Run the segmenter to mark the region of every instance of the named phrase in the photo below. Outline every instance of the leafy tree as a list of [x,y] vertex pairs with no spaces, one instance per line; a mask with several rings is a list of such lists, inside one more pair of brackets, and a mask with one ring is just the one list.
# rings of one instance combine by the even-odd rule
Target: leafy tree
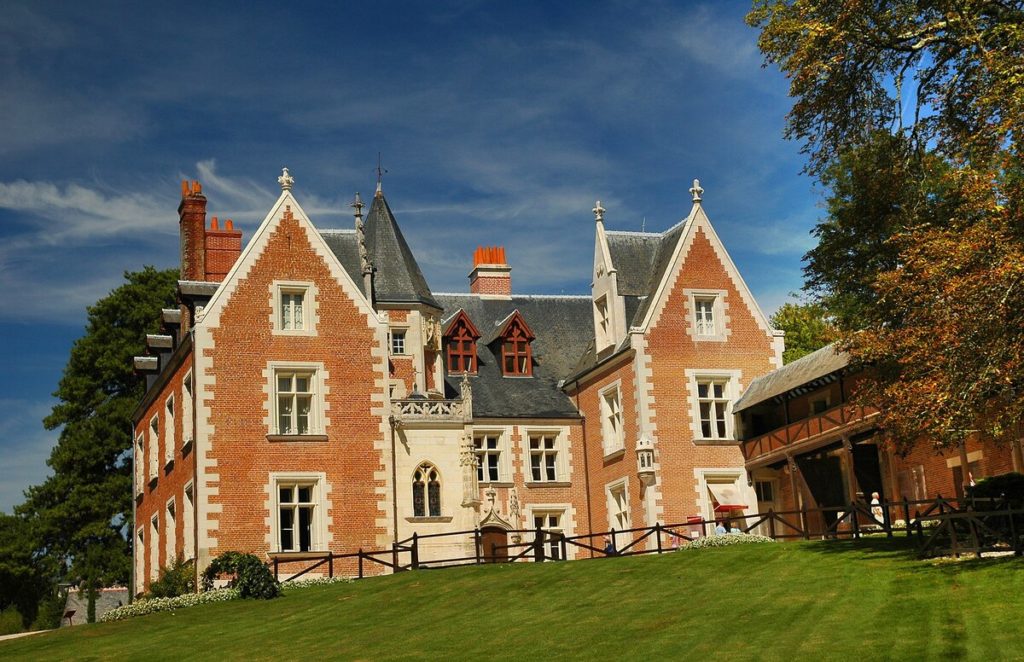
[[21,627],[27,627],[35,618],[39,601],[45,596],[50,586],[51,581],[46,563],[38,557],[30,530],[30,523],[23,518],[0,513],[0,611],[12,618],[11,614],[17,613],[22,620]]
[[774,328],[785,331],[785,350],[783,356],[784,363],[790,363],[827,345],[837,339],[837,333],[824,306],[811,302],[786,302],[771,317],[771,322]]
[[1016,429],[1024,406],[1024,344],[1021,337],[1021,259],[1024,254],[1024,189],[1021,174],[1021,128],[1024,124],[1024,7],[1020,0],[756,0],[747,22],[761,29],[759,44],[768,64],[777,64],[789,79],[794,105],[787,119],[786,136],[801,141],[809,160],[807,168],[830,189],[829,216],[814,230],[820,245],[808,254],[807,287],[834,315],[844,333],[842,342],[856,360],[873,365],[860,399],[884,404],[883,425],[905,448],[927,434],[939,445],[957,443],[974,429],[998,436]]
[[55,395],[59,400],[43,423],[49,429],[61,429],[58,442],[47,461],[54,473],[41,484],[26,491],[26,500],[15,512],[31,521],[36,550],[59,564],[58,575],[82,582],[87,589],[128,581],[131,549],[124,528],[131,526],[131,413],[143,394],[144,382],[133,373],[132,357],[145,351],[145,334],[158,332],[161,308],[174,304],[177,272],[146,267],[142,271],[125,273],[126,282],[89,308],[85,334],[75,342]]

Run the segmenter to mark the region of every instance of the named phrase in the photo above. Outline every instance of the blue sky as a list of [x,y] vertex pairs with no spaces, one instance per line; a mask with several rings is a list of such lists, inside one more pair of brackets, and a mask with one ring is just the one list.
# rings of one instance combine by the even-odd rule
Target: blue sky
[[182,178],[199,179],[209,199],[209,214],[236,220],[247,240],[280,191],[275,178],[286,165],[296,179],[295,194],[319,227],[352,227],[347,203],[356,191],[372,193],[377,153],[383,153],[387,197],[434,291],[465,291],[474,246],[505,245],[517,293],[587,293],[593,252],[593,201],[602,200],[609,229],[666,230],[689,212],[691,181],[700,177],[708,214],[762,307],[770,313],[801,285],[801,256],[812,244],[809,231],[820,214],[820,193],[804,175],[798,145],[782,140],[788,84],[776,70],[762,68],[754,30],[743,24],[746,2],[648,2],[507,2],[245,3],[244,9],[187,3],[6,2],[0,32],[0,116],[5,117],[0,142],[0,327],[8,358],[0,398],[0,510],[8,512],[29,485],[43,481],[56,434],[41,427],[73,340],[82,334],[86,307],[118,285],[124,270],[177,265],[177,206]]

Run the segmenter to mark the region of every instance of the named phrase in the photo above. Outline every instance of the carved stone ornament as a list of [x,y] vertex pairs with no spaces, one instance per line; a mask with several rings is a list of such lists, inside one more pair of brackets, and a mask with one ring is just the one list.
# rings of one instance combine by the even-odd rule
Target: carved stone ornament
[[441,345],[441,331],[440,322],[437,318],[424,316],[422,319],[422,327],[424,342],[424,348],[430,351],[440,351]]

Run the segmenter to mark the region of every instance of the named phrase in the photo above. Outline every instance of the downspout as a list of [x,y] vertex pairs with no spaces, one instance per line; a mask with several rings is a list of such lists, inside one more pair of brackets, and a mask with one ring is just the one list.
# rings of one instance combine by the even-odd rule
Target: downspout
[[[581,419],[582,439],[583,449],[585,492],[585,497],[587,516],[587,527],[588,535],[593,535],[590,481],[590,477],[588,457],[586,422],[585,416],[581,411],[579,403],[579,379],[574,381],[575,399],[575,404]],[[589,555],[593,558],[595,553],[591,550]]]

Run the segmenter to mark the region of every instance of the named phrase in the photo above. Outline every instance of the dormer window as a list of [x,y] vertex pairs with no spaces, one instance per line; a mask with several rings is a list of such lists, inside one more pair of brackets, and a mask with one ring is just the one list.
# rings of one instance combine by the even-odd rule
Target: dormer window
[[515,311],[509,317],[499,335],[499,340],[501,344],[501,357],[504,376],[532,376],[532,351],[531,342],[535,338],[519,312]]
[[459,312],[449,323],[445,334],[448,374],[467,373],[477,373],[477,360],[476,341],[481,335],[463,311]]

